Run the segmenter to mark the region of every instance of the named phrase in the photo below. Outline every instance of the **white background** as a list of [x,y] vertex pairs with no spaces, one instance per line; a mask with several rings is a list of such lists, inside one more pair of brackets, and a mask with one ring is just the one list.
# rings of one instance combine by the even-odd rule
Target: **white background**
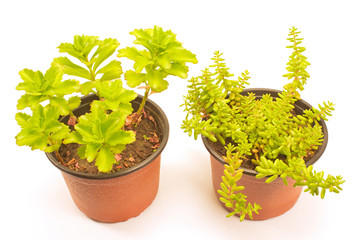
[[[245,1],[186,1],[105,1],[78,1],[74,0],[50,1],[21,1],[14,0],[0,2],[0,62],[2,90],[1,99],[1,169],[0,226],[2,239],[194,239],[311,239],[333,239],[337,237],[358,236],[358,219],[359,209],[357,190],[359,167],[359,124],[358,95],[360,60],[360,19],[357,1]],[[263,87],[280,89],[288,82],[283,76],[290,51],[286,49],[288,29],[292,26],[298,27],[305,39],[303,44],[308,50],[304,53],[312,65],[307,69],[311,77],[301,97],[313,105],[329,100],[336,104],[336,110],[327,123],[329,131],[329,141],[326,151],[314,168],[336,175],[343,175],[346,181],[340,194],[329,194],[322,200],[303,192],[295,207],[282,216],[265,221],[249,221],[239,222],[237,218],[225,218],[227,213],[219,204],[212,189],[209,157],[201,141],[195,141],[187,136],[180,128],[184,114],[179,106],[186,91],[187,81],[170,77],[168,90],[160,94],[151,96],[165,111],[171,125],[170,136],[167,147],[163,150],[159,192],[152,205],[139,216],[122,223],[102,224],[89,219],[75,207],[59,171],[53,167],[42,152],[16,146],[14,138],[19,129],[14,118],[17,100],[22,93],[14,90],[20,80],[18,73],[23,67],[46,72],[53,58],[59,56],[57,46],[63,42],[71,42],[75,34],[97,35],[102,39],[109,37],[118,39],[122,47],[133,45],[134,36],[127,34],[135,28],[149,28],[156,24],[173,31],[186,48],[195,53],[199,61],[197,65],[190,64],[189,76],[194,76],[211,63],[210,58],[215,50],[223,51],[231,72],[237,75],[246,69],[250,71],[252,77],[250,87]],[[130,62],[121,59],[125,70],[132,66]]]

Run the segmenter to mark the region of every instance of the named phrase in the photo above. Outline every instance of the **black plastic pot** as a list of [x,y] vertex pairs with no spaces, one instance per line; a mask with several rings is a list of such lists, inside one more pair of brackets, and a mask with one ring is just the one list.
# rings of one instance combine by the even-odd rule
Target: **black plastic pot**
[[[94,174],[77,172],[66,167],[59,163],[54,153],[45,153],[52,164],[62,171],[61,172],[72,196],[73,200],[80,210],[84,212],[89,217],[98,221],[105,222],[115,222],[124,221],[130,218],[138,215],[143,211],[151,204],[158,192],[160,168],[161,153],[165,147],[169,136],[169,124],[166,116],[159,106],[150,100],[146,101],[145,108],[154,118],[161,130],[162,136],[160,145],[156,151],[138,165],[119,172]],[[91,101],[99,99],[94,94],[83,97],[80,107],[74,110],[74,115],[79,116],[89,112]],[[143,96],[138,96],[132,103],[133,108],[136,112],[141,102]],[[61,117],[61,122],[68,122],[69,116]]]

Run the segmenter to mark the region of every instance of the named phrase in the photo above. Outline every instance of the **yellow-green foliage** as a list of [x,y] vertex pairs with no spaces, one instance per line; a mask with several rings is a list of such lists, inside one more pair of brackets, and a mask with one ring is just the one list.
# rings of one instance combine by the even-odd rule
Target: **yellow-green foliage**
[[[293,50],[286,68],[288,72],[285,76],[292,82],[285,85],[283,90],[276,99],[267,94],[263,95],[260,99],[256,99],[253,93],[245,95],[241,94],[250,77],[247,70],[236,81],[230,78],[234,75],[229,73],[221,53],[215,51],[213,59],[214,63],[211,67],[213,71],[206,67],[201,76],[190,78],[188,88],[188,94],[184,97],[185,101],[183,105],[187,114],[182,126],[185,132],[197,138],[200,133],[214,142],[219,141],[225,146],[225,139],[230,139],[236,145],[230,148],[236,153],[231,155],[232,161],[226,161],[231,168],[238,169],[238,162],[242,160],[251,160],[253,164],[257,165],[256,169],[259,173],[256,178],[268,177],[266,182],[270,182],[281,176],[286,183],[286,175],[296,180],[296,185],[307,186],[307,191],[318,196],[321,188],[321,197],[325,196],[325,191],[336,192],[341,189],[339,185],[344,182],[341,176],[334,177],[330,175],[324,180],[324,172],[317,173],[310,167],[306,167],[304,158],[312,154],[322,144],[323,138],[322,126],[318,123],[322,119],[326,120],[334,108],[334,104],[330,102],[319,105],[319,109],[313,108],[305,111],[299,115],[294,115],[294,103],[300,99],[300,94],[309,75],[305,70],[309,63],[303,53],[306,48],[299,46],[302,39],[298,37],[299,31],[291,27],[288,40],[292,43],[287,47]],[[232,204],[234,213],[248,213],[242,206],[241,211]],[[226,185],[223,181],[224,186],[230,191],[231,186]],[[232,202],[228,199],[225,203],[229,205]],[[225,159],[229,159],[228,155]],[[226,193],[224,189],[222,193]]]

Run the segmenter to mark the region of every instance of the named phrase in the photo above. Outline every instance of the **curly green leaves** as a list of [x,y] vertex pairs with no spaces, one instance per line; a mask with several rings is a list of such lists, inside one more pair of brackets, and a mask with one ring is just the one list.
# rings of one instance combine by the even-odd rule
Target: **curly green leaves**
[[288,184],[286,177],[290,177],[296,181],[294,186],[306,186],[307,188],[304,192],[308,192],[313,195],[319,195],[320,193],[321,198],[324,198],[326,190],[337,193],[343,189],[339,186],[345,182],[342,178],[342,176],[336,176],[329,175],[324,179],[324,172],[317,172],[313,170],[313,166],[306,167],[304,160],[301,158],[297,158],[295,157],[288,160],[288,164],[278,159],[274,161],[266,159],[263,155],[260,160],[260,164],[256,168],[257,174],[256,178],[263,178],[269,176],[266,181],[268,184],[278,178],[276,177],[281,177],[286,185]]
[[80,77],[88,80],[91,82],[86,82],[81,85],[81,93],[85,95],[93,91],[95,81],[106,81],[120,78],[121,74],[123,73],[120,61],[113,60],[99,69],[100,65],[111,56],[119,45],[119,43],[116,39],[108,38],[100,41],[97,36],[83,36],[76,35],[74,38],[74,43],[63,43],[58,47],[60,52],[66,53],[79,60],[84,66],[83,67],[76,64],[66,57],[61,57],[54,59],[53,65],[60,66],[64,69],[64,73],[70,75]]
[[122,130],[127,116],[125,113],[118,112],[114,112],[110,114],[106,114],[101,106],[99,101],[93,101],[91,109],[91,113],[88,113],[79,117],[79,122],[76,124],[75,129],[64,141],[65,144],[72,143],[77,143],[83,145],[78,149],[78,154],[81,158],[85,158],[90,162],[95,160],[95,164],[101,172],[107,172],[111,171],[113,165],[116,161],[114,155],[122,152],[126,145],[135,141],[135,133],[131,131],[126,131]]
[[39,104],[34,108],[32,116],[28,115],[24,113],[17,113],[15,117],[17,121],[21,128],[20,133],[16,137],[16,142],[20,147],[25,145],[31,147],[32,150],[38,149],[46,152],[50,152],[57,151],[61,145],[62,141],[68,134],[71,130],[64,124],[59,122],[58,120],[60,112],[59,113],[59,108],[53,107],[54,106],[43,107]]
[[19,90],[24,90],[26,93],[19,99],[17,107],[20,111],[21,110],[29,106],[32,110],[38,105],[42,102],[46,100],[50,100],[50,105],[52,106],[59,107],[61,115],[65,115],[69,114],[75,108],[79,106],[80,102],[80,98],[75,96],[70,98],[69,100],[65,100],[63,96],[76,92],[79,88],[79,82],[75,80],[62,80],[63,72],[61,68],[55,66],[51,66],[44,75],[39,71],[34,72],[34,71],[27,69],[20,71],[20,75],[23,82],[19,83],[16,89]]
[[[143,83],[147,86],[149,86],[153,92],[161,92],[167,89],[168,83],[165,79],[169,74],[183,78],[187,78],[188,67],[186,66],[186,62],[197,63],[196,56],[188,50],[182,47],[182,44],[176,40],[176,35],[169,30],[165,31],[160,27],[156,26],[152,29],[137,29],[130,33],[136,37],[135,44],[139,44],[145,47],[147,50],[139,50],[134,47],[129,47],[119,50],[118,57],[125,57],[134,61],[134,71],[130,70],[125,73],[125,78],[129,86],[136,87]],[[145,69],[145,73],[141,73]]]
[[95,85],[101,98],[103,98],[100,104],[104,105],[104,109],[114,111],[112,112],[120,111],[124,114],[129,115],[132,113],[133,109],[131,103],[137,96],[135,92],[131,90],[127,90],[122,87],[122,81],[119,79],[112,81],[96,82]]

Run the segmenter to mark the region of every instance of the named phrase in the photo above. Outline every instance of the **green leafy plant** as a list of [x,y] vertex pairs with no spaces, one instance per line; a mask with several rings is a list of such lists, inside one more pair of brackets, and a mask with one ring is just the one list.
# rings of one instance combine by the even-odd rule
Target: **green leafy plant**
[[[125,121],[133,111],[131,103],[138,95],[132,90],[124,89],[121,77],[123,73],[120,61],[109,59],[120,45],[116,39],[109,38],[101,40],[96,36],[75,35],[73,43],[63,43],[58,47],[60,52],[70,55],[55,58],[49,70],[44,74],[27,69],[20,71],[22,82],[17,86],[17,90],[24,90],[25,94],[19,99],[17,107],[19,111],[29,107],[33,116],[20,112],[16,114],[16,119],[21,128],[20,132],[16,137],[17,144],[30,146],[32,150],[38,149],[48,152],[54,152],[61,163],[65,165],[58,151],[62,144],[76,143],[80,145],[78,152],[79,157],[95,163],[100,172],[110,172],[116,160],[116,155],[122,152],[126,145],[135,141],[135,132],[124,130]],[[142,45],[150,51],[139,51],[134,48],[130,48],[140,55],[148,55],[151,62],[142,66],[147,69],[143,81],[149,87],[146,91],[146,95],[141,103],[143,108],[149,93],[149,88],[159,93],[167,88],[168,83],[164,78],[168,75],[175,75],[183,78],[187,76],[188,68],[184,63],[189,62],[196,62],[196,56],[182,47],[180,42],[176,41],[175,36],[171,31],[164,31],[156,25],[154,29],[136,30],[132,33],[138,37],[137,43]],[[81,101],[77,93],[86,94],[95,93],[99,99],[92,102],[90,112],[77,118],[72,111],[79,106]],[[68,125],[59,121],[60,115],[70,115]],[[140,73],[139,58],[135,58],[135,73]],[[63,80],[64,75],[80,79]],[[124,53],[122,57],[134,59],[132,55]],[[131,80],[127,80],[130,87],[135,87],[140,84],[131,84]],[[139,110],[138,119],[134,118],[135,122],[139,121],[141,112]],[[161,79],[157,74],[161,72]]]
[[126,57],[134,61],[134,70],[130,70],[126,71],[125,76],[128,86],[132,87],[136,87],[144,83],[145,92],[143,100],[137,112],[140,115],[147,98],[151,92],[161,92],[167,89],[169,83],[165,78],[170,75],[177,76],[184,79],[187,78],[188,67],[186,66],[186,62],[197,63],[196,56],[188,50],[182,47],[182,44],[176,40],[176,35],[171,30],[165,31],[156,25],[153,29],[138,29],[129,33],[137,38],[133,43],[142,45],[146,49],[140,50],[134,47],[129,47],[119,50],[118,57]]
[[244,187],[235,185],[241,177],[240,167],[243,161],[250,162],[258,173],[255,178],[262,178],[267,177],[266,182],[270,183],[279,177],[287,184],[287,176],[295,180],[294,186],[306,186],[306,191],[313,195],[325,196],[326,190],[337,193],[341,190],[340,186],[344,181],[341,176],[328,175],[325,179],[323,172],[316,172],[312,166],[307,167],[304,159],[312,156],[322,143],[323,139],[322,126],[318,123],[322,119],[327,120],[327,116],[331,116],[331,112],[334,108],[334,104],[330,102],[319,105],[319,109],[314,108],[307,110],[297,116],[294,111],[294,103],[301,98],[299,91],[303,90],[309,75],[306,70],[309,63],[303,53],[306,49],[300,46],[302,39],[298,37],[299,31],[293,27],[290,31],[288,40],[292,43],[287,47],[293,50],[286,68],[288,72],[285,76],[291,81],[275,99],[267,93],[257,100],[253,92],[246,95],[241,94],[250,77],[247,70],[236,80],[230,78],[234,75],[229,73],[221,53],[215,52],[213,59],[214,64],[209,67],[215,70],[212,73],[208,67],[203,71],[201,76],[190,78],[188,88],[188,94],[184,97],[185,101],[183,105],[187,114],[181,128],[190,135],[194,135],[195,139],[201,134],[214,142],[218,141],[226,146],[227,154],[224,158],[226,163],[223,180],[219,194],[223,197],[219,199],[234,211],[230,215],[239,214],[242,221],[246,214],[250,217],[261,208],[257,205],[246,205],[246,198],[239,192]]
[[119,111],[106,114],[99,101],[94,101],[91,108],[91,112],[81,116],[78,124],[76,124],[75,129],[64,141],[65,144],[72,143],[77,143],[82,145],[78,151],[79,158],[85,158],[90,162],[95,161],[96,165],[101,172],[109,172],[114,164],[116,163],[115,154],[118,154],[122,152],[126,145],[135,141],[135,133],[132,131],[124,131],[123,127],[127,116],[126,112]]
[[73,109],[79,106],[80,102],[80,98],[76,96],[71,97],[67,102],[63,96],[74,93],[79,87],[79,82],[75,80],[62,80],[63,75],[64,73],[62,68],[55,66],[51,66],[49,70],[48,69],[44,75],[39,71],[34,71],[27,69],[20,71],[20,75],[23,82],[19,83],[16,89],[18,90],[22,90],[26,92],[19,100],[17,106],[18,110],[22,110],[29,107],[33,110],[42,102],[49,100],[51,106],[57,107],[60,109],[60,113],[63,115],[71,114]]

